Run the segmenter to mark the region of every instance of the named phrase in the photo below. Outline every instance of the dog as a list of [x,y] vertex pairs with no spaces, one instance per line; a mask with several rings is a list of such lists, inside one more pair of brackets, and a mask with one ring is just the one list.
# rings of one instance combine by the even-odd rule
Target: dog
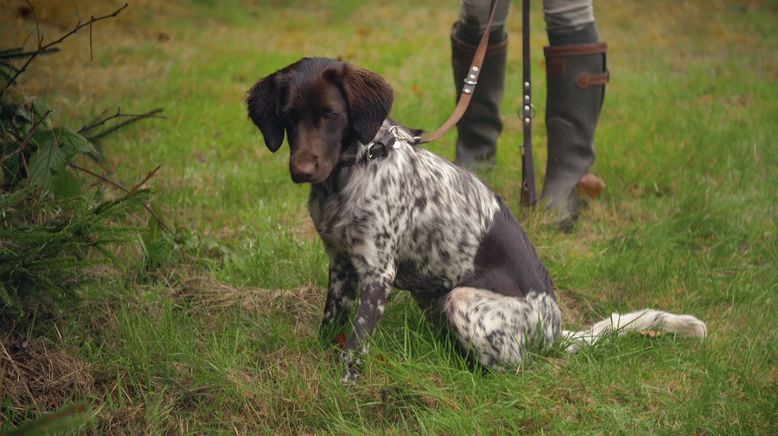
[[657,329],[682,336],[705,338],[707,325],[695,317],[648,309],[621,315],[617,313],[581,332],[564,331],[551,277],[523,229],[506,204],[471,173],[414,144],[416,132],[387,119],[394,98],[391,86],[379,75],[342,61],[307,57],[259,80],[247,93],[246,101],[249,117],[260,130],[267,148],[276,153],[286,135],[290,148],[289,169],[293,183],[310,183],[309,213],[329,257],[329,283],[321,330],[322,337],[333,339],[349,326],[350,313],[362,288],[343,356],[345,371],[342,381],[347,384],[358,377],[369,337],[382,316],[392,288],[408,290],[423,310],[449,327],[463,349],[487,368],[502,369],[519,367],[529,353],[541,350],[561,339],[568,340],[570,353],[583,344],[593,344],[608,330],[620,334],[630,330]]

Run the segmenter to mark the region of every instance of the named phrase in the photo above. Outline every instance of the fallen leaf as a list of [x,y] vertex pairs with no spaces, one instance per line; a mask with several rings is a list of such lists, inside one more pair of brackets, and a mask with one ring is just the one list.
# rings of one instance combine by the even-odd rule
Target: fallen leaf
[[345,349],[347,344],[347,338],[345,334],[344,333],[340,333],[335,337],[335,341],[339,347]]
[[596,199],[605,190],[605,182],[600,178],[590,173],[587,173],[578,180],[577,188],[579,195],[583,196],[590,199]]

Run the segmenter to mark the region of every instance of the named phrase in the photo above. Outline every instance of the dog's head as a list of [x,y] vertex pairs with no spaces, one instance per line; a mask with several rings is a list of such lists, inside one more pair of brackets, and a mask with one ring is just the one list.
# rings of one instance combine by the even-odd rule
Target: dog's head
[[357,141],[366,144],[372,140],[388,114],[392,103],[392,90],[388,83],[375,73],[335,60],[323,58],[304,58],[260,80],[248,93],[247,102],[249,116],[262,133],[266,146],[273,152],[278,150],[286,133],[290,147],[290,172],[294,183],[320,183],[326,180],[337,164],[343,151]]

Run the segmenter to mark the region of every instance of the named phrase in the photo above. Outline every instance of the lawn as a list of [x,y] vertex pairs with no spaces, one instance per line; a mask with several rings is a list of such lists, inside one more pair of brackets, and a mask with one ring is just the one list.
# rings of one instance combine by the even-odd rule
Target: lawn
[[[91,56],[88,30],[65,42],[61,53],[36,60],[19,85],[60,111],[64,123],[79,126],[106,111],[140,112],[163,106],[165,119],[146,120],[103,142],[103,174],[130,186],[161,165],[148,185],[154,189],[153,205],[177,234],[175,241],[160,235],[151,218],[139,213],[138,241],[117,252],[121,263],[101,270],[94,281],[80,290],[83,302],[51,319],[41,319],[23,331],[4,332],[5,341],[24,339],[24,351],[1,359],[0,432],[70,404],[87,404],[89,420],[80,429],[92,433],[329,433],[776,434],[778,430],[778,44],[778,5],[772,1],[643,1],[595,2],[600,37],[608,43],[611,78],[596,138],[598,157],[593,171],[608,183],[605,193],[586,207],[573,233],[558,233],[541,212],[519,208],[521,123],[515,113],[520,99],[520,2],[516,2],[508,25],[511,41],[506,94],[502,108],[505,127],[498,149],[496,168],[481,176],[519,215],[554,278],[567,325],[580,328],[611,313],[651,307],[695,315],[708,323],[709,336],[704,342],[638,334],[609,339],[572,357],[551,349],[516,372],[492,373],[472,368],[423,316],[406,293],[397,292],[389,303],[359,383],[344,389],[337,350],[323,347],[316,338],[327,282],[326,257],[305,209],[308,187],[290,183],[287,147],[271,154],[246,116],[244,93],[260,78],[304,56],[340,57],[383,75],[396,90],[391,117],[413,127],[434,129],[449,115],[455,98],[447,36],[459,6],[452,1],[166,1],[136,0],[115,19],[94,25]],[[77,2],[32,1],[47,39],[65,32],[78,20],[110,12],[124,2],[87,0]],[[545,82],[542,49],[546,42],[540,1],[532,4],[533,91],[538,114],[544,114]],[[15,46],[35,30],[35,22],[18,14],[25,2],[13,0],[0,11],[0,38]],[[540,115],[535,120],[535,168],[541,179],[545,168],[545,126]],[[453,159],[454,133],[427,147]],[[111,188],[90,179],[109,196]]]

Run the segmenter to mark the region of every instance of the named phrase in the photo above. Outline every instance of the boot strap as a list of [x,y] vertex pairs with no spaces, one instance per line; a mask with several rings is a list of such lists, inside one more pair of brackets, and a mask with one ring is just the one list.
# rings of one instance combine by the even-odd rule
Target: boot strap
[[604,71],[604,72],[595,74],[585,73],[581,74],[576,80],[576,85],[581,88],[586,88],[590,86],[600,85],[604,85],[605,83],[609,82],[610,74],[608,70]]
[[603,85],[609,82],[610,77],[610,73],[607,67],[605,57],[607,50],[607,44],[602,42],[596,43],[544,47],[544,51],[547,61],[547,70],[553,75],[561,76],[564,72],[564,62],[557,58],[593,55],[599,54],[603,56],[603,65],[604,71],[597,73],[583,73],[578,76],[575,81],[576,85],[580,88],[586,88],[592,86]]
[[607,51],[607,44],[603,42],[596,43],[557,46],[548,46],[544,47],[544,53],[547,58],[557,57],[576,56],[595,54],[605,54]]

